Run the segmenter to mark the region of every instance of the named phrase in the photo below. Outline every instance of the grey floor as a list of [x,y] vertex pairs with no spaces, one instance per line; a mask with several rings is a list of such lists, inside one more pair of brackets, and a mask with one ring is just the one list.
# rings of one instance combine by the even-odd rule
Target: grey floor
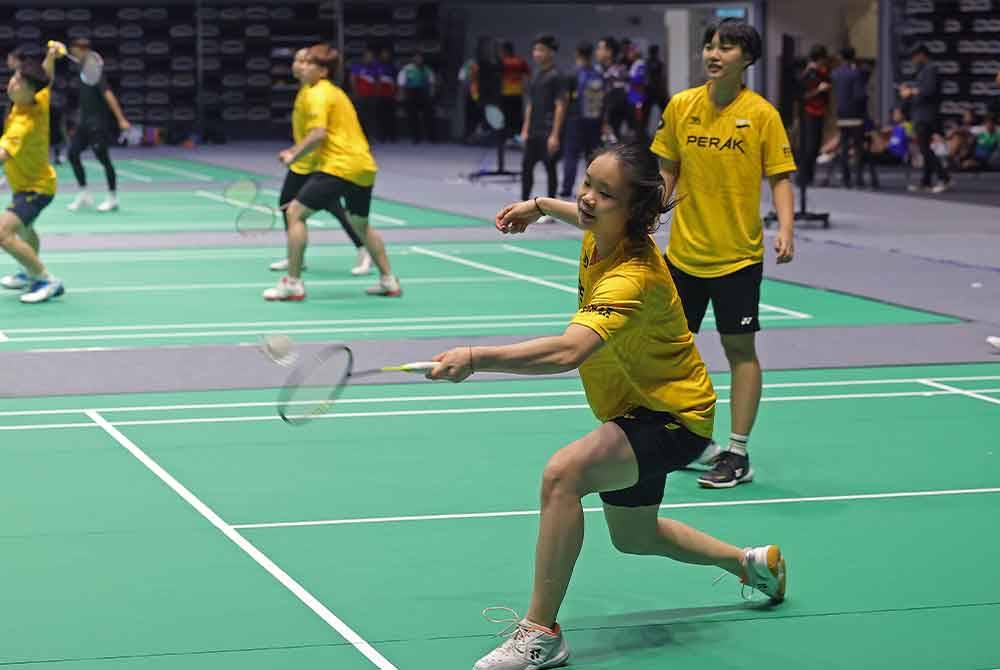
[[[950,363],[982,361],[1000,362],[1000,354],[985,342],[986,336],[1000,331],[1000,173],[956,177],[955,190],[943,197],[914,196],[905,192],[905,175],[898,171],[885,174],[881,192],[820,188],[809,191],[809,209],[831,212],[831,229],[799,227],[795,262],[780,267],[767,258],[765,276],[958,317],[957,324],[834,328],[798,328],[762,332],[757,343],[765,369]],[[198,346],[92,352],[0,353],[0,396],[271,387],[281,382],[284,371],[267,362],[251,347]],[[496,239],[491,218],[501,206],[519,197],[519,182],[493,178],[470,184],[466,175],[495,165],[495,151],[480,147],[400,144],[375,146],[380,169],[375,189],[379,197],[483,218],[483,228],[382,230],[387,242]],[[201,234],[45,235],[44,218],[66,214],[46,211],[38,227],[47,249],[71,249],[216,246],[241,244],[235,235],[212,233]],[[282,145],[273,142],[197,147],[120,150],[114,155],[175,156],[258,172],[279,181],[283,172],[275,157]],[[450,343],[435,338],[403,341],[352,344],[376,357],[413,359],[438,352]],[[712,370],[727,370],[717,336],[711,332],[698,336],[698,345]],[[536,237],[579,237],[578,232],[566,225],[537,225],[529,234]],[[315,243],[347,241],[343,234],[330,231],[313,237]],[[520,153],[508,151],[508,168],[519,168]],[[541,169],[535,179],[537,195],[545,188]],[[270,239],[279,254],[284,243],[278,233]],[[481,341],[506,342],[513,338],[489,336]],[[128,191],[122,193],[123,206],[128,207]],[[664,243],[668,232],[665,228],[657,238]],[[182,191],[188,186],[180,182],[172,187]]]

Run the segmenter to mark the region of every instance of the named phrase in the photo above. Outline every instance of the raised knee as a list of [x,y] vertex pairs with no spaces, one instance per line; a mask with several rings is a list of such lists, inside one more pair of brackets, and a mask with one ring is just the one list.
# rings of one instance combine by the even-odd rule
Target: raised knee
[[541,496],[543,503],[555,495],[566,494],[577,494],[580,481],[577,470],[568,459],[557,453],[548,462],[543,472]]

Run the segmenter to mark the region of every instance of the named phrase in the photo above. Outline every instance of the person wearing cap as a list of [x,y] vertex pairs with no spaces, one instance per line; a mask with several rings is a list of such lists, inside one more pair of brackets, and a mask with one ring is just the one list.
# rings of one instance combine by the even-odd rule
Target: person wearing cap
[[[939,84],[936,67],[930,62],[930,52],[926,45],[920,44],[911,53],[911,61],[917,69],[915,80],[912,84],[902,84],[899,88],[900,98],[910,103],[910,118],[914,124],[919,148],[923,159],[923,169],[921,183],[917,185],[909,185],[909,191],[940,193],[951,188],[951,177],[931,148],[932,135],[937,130],[938,120],[938,107],[940,100]],[[932,179],[936,175],[939,181],[932,185]]]

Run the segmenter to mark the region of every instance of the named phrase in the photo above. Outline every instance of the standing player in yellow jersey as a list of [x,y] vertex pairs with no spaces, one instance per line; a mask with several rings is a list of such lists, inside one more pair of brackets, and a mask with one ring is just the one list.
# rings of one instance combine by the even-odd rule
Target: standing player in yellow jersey
[[462,381],[475,371],[545,374],[579,369],[589,405],[601,425],[557,452],[547,463],[542,477],[540,530],[537,544],[533,595],[525,619],[512,618],[510,639],[475,663],[476,670],[530,670],[560,666],[570,655],[556,619],[584,540],[582,496],[599,491],[612,542],[623,553],[662,556],[692,564],[716,566],[740,577],[745,583],[780,602],[785,593],[785,563],[776,544],[740,549],[676,521],[658,517],[667,475],[697,459],[708,445],[712,434],[716,396],[689,329],[667,266],[651,236],[664,209],[665,190],[655,157],[638,145],[618,145],[605,149],[589,164],[576,204],[544,197],[508,206],[497,215],[497,228],[506,233],[521,232],[541,215],[554,216],[585,231],[580,260],[578,310],[562,336],[544,337],[506,346],[457,347],[433,358],[440,364],[428,373],[429,378]]
[[305,136],[292,147],[281,152],[278,156],[286,166],[291,166],[304,156],[315,153],[313,172],[286,209],[288,244],[288,273],[276,286],[263,292],[266,300],[295,301],[303,300],[306,294],[301,275],[304,253],[308,240],[306,221],[316,211],[331,208],[342,202],[350,224],[367,249],[381,274],[378,284],[366,290],[369,295],[400,296],[402,292],[398,280],[392,273],[381,236],[369,223],[370,205],[377,167],[358,119],[356,110],[344,91],[328,80],[336,71],[339,63],[339,54],[327,45],[319,44],[309,48],[300,70],[304,84],[309,88],[308,97],[309,111]]
[[23,59],[6,87],[13,105],[6,119],[0,145],[0,159],[13,195],[12,202],[0,216],[0,246],[20,263],[22,270],[0,279],[0,284],[5,288],[25,291],[20,297],[22,303],[31,304],[43,302],[64,293],[63,283],[49,273],[39,257],[39,239],[32,225],[43,209],[51,203],[56,190],[56,173],[49,162],[50,120],[50,83],[54,55],[50,49],[45,66]]
[[[293,107],[292,122],[293,140],[299,143],[307,132],[306,125],[309,119],[310,107],[307,100],[310,88],[302,82],[301,67],[306,61],[308,48],[297,50],[292,66],[293,77],[302,84],[296,96]],[[284,180],[279,198],[279,204],[284,215],[284,206],[292,201],[313,171],[316,155],[314,151],[300,158],[289,166]],[[353,230],[341,205],[338,201],[329,211],[338,221],[358,251],[357,262],[350,272],[355,275],[369,274],[371,267],[371,258],[361,240]],[[289,263],[286,258],[270,264],[270,269],[276,271],[286,271]],[[285,216],[285,225],[287,230],[287,216]]]
[[666,257],[684,308],[690,330],[697,333],[711,299],[717,329],[731,369],[731,433],[727,449],[712,448],[703,462],[715,465],[697,481],[706,488],[725,488],[752,481],[753,473],[747,452],[747,442],[758,411],[762,386],[761,368],[755,350],[755,332],[759,330],[759,307],[764,251],[760,207],[762,177],[768,177],[780,226],[773,246],[779,264],[793,259],[794,196],[790,175],[796,169],[788,139],[777,110],[766,100],[743,85],[742,74],[761,54],[761,38],[753,27],[731,18],[705,30],[702,55],[708,83],[672,96],[650,148],[659,158],[668,197],[676,190],[679,204],[673,218]]

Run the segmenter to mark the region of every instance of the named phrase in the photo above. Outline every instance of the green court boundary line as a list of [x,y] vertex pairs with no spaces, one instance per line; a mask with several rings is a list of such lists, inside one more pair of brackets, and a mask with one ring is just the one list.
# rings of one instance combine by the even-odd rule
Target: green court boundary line
[[[772,278],[765,275],[764,279],[770,282],[779,283],[846,296],[878,303],[892,307],[914,311],[935,316],[953,319],[961,323],[974,323],[975,320],[951,314],[894,302],[887,299],[878,298],[845,290],[812,285],[805,282]],[[953,324],[878,324],[868,327],[881,327],[895,325],[911,326],[916,325],[955,325]],[[853,326],[857,328],[866,326]]]

